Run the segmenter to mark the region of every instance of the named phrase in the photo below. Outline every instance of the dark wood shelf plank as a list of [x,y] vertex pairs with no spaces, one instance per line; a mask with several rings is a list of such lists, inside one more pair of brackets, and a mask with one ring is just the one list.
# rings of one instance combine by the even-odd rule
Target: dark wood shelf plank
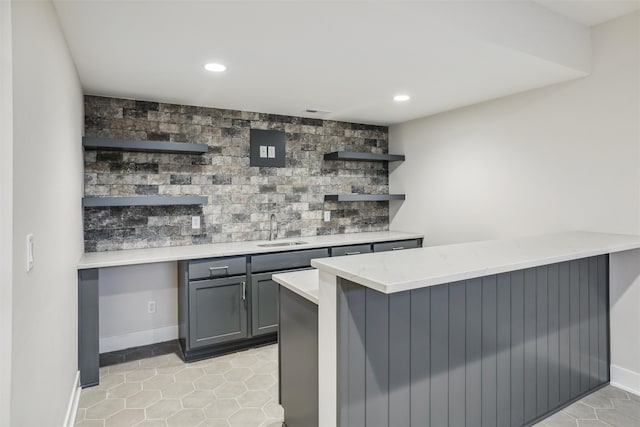
[[196,195],[177,196],[159,195],[145,195],[141,196],[108,196],[86,197],[82,198],[82,203],[83,207],[104,207],[127,206],[155,206],[178,205],[200,205],[208,203],[208,197]]
[[103,138],[83,137],[83,145],[86,150],[104,150],[121,151],[144,152],[170,153],[179,154],[202,154],[208,152],[208,146],[204,144],[158,141],[130,140],[126,140]]
[[338,160],[361,161],[386,161],[390,162],[397,161],[405,161],[405,155],[382,154],[370,153],[353,152],[345,151],[338,151],[336,152],[327,153],[323,156],[325,160]]
[[401,200],[405,200],[405,194],[358,194],[355,193],[351,194],[325,195],[325,201],[378,201]]

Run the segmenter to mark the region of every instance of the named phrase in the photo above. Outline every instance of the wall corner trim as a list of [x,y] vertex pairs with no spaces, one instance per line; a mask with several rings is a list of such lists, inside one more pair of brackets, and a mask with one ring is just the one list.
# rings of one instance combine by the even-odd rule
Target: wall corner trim
[[610,383],[611,385],[636,395],[640,395],[640,373],[632,371],[617,365],[610,365]]
[[79,384],[80,373],[81,372],[77,371],[73,384],[73,388],[71,392],[70,398],[63,426],[66,427],[74,427],[80,397],[82,389]]

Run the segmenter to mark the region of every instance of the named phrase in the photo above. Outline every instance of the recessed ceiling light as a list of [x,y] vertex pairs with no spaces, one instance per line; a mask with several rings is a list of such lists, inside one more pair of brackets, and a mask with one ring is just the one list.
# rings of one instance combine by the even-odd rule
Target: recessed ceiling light
[[226,70],[226,66],[222,64],[216,63],[208,63],[204,65],[204,67],[207,71],[216,72],[222,72]]
[[393,100],[397,102],[402,102],[407,101],[411,98],[410,97],[409,95],[397,95],[393,97]]

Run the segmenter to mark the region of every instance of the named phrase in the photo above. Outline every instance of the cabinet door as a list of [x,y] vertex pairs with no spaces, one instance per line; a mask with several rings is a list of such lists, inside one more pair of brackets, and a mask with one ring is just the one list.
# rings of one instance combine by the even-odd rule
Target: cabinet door
[[193,282],[189,283],[189,333],[190,349],[241,339],[247,337],[246,281],[246,276],[234,277]]
[[271,277],[273,273],[263,273],[261,274],[254,274],[251,279],[252,335],[255,336],[264,334],[277,332],[278,328],[278,285]]

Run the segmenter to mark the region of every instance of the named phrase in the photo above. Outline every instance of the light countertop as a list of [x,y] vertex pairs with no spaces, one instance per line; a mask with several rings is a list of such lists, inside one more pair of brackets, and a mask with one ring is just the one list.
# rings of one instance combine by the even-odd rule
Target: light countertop
[[317,269],[312,269],[285,273],[281,273],[272,275],[272,279],[276,282],[295,293],[312,302],[318,305],[319,277],[319,273]]
[[[253,254],[278,252],[326,247],[351,245],[400,240],[423,238],[422,234],[388,231],[374,232],[354,233],[284,239],[273,241],[256,241],[221,243],[199,245],[138,249],[85,253],[81,258],[78,264],[78,269],[87,269],[131,265],[203,258]],[[305,244],[281,247],[261,247],[257,244],[284,242],[289,241],[305,241]]]
[[574,231],[539,236],[498,240],[484,241],[411,249],[394,252],[385,252],[312,260],[312,266],[332,274],[387,294],[506,272],[593,256],[640,248],[640,236]]

